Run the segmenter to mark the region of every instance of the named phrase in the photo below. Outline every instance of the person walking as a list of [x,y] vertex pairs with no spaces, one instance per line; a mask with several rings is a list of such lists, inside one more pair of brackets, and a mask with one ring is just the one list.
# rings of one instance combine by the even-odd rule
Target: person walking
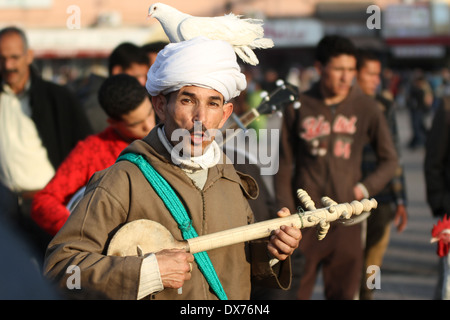
[[[384,255],[388,247],[391,230],[391,222],[394,221],[397,227],[397,232],[402,232],[406,227],[408,219],[407,207],[406,187],[403,167],[400,162],[393,178],[384,189],[374,196],[378,203],[377,208],[373,209],[366,222],[366,230],[362,230],[365,235],[365,260],[359,298],[362,300],[369,300],[373,298],[372,290],[367,285],[367,280],[373,273],[367,273],[369,266],[376,266],[381,267]],[[380,60],[377,55],[367,50],[359,50],[358,55],[356,79],[363,92],[369,96],[375,99],[380,109],[385,116],[392,135],[397,154],[400,155],[399,140],[394,102],[388,97],[383,96],[378,91],[381,80],[382,65]],[[372,146],[368,145],[364,149],[362,164],[363,177],[369,176],[376,166],[377,158]]]
[[[275,177],[274,182],[278,205],[293,210],[302,205],[296,196],[297,188],[307,190],[317,207],[321,207],[321,197],[327,196],[339,203],[367,198],[380,192],[392,178],[397,167],[397,155],[385,117],[373,99],[364,94],[355,82],[357,54],[355,46],[349,39],[336,35],[329,35],[320,40],[316,48],[316,67],[320,74],[320,79],[306,92],[300,94],[298,99],[302,106],[296,110],[293,104],[285,109],[281,130],[279,170]],[[326,238],[319,241],[313,228],[304,230],[299,252],[304,255],[305,263],[301,273],[300,284],[297,293],[298,299],[310,299],[315,285],[318,271],[322,266],[325,294],[326,299],[354,299],[359,290],[363,260],[363,245],[361,239],[361,223],[348,226],[335,222],[331,226]],[[361,171],[363,148],[368,142],[372,145],[377,155],[378,163],[376,170],[371,174],[363,179]]]
[[0,214],[5,215],[22,231],[26,241],[36,249],[36,259],[43,260],[45,249],[50,239],[34,222],[30,216],[30,207],[34,196],[38,191],[43,189],[53,176],[55,171],[76,144],[92,132],[89,123],[73,93],[67,88],[45,80],[41,78],[37,71],[32,65],[34,56],[32,51],[29,47],[25,31],[13,26],[0,30],[0,81],[1,85],[0,98]]

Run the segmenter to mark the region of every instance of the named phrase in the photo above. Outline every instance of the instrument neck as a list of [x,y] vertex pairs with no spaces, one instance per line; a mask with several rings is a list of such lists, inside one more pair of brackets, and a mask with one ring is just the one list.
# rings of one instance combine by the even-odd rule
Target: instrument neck
[[286,225],[293,226],[297,228],[301,228],[303,224],[302,220],[299,214],[294,214],[287,217],[273,219],[235,228],[193,238],[187,240],[189,247],[189,252],[194,254],[198,252],[205,251],[226,246],[258,239],[269,237],[273,231],[279,229],[281,226]]
[[234,121],[228,126],[223,128],[222,129],[221,131],[223,136],[223,140],[222,144],[224,144],[229,140],[235,136],[240,132],[244,130],[246,130],[247,126],[259,117],[260,115],[256,108],[252,108],[237,119],[230,118]]

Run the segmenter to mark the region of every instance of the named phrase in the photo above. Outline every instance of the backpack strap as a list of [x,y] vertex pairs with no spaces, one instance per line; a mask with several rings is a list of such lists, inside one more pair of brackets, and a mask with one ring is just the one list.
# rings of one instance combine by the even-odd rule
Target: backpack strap
[[[182,233],[184,240],[199,236],[192,225],[192,221],[189,216],[177,195],[165,179],[144,159],[142,155],[131,153],[127,153],[120,156],[116,162],[123,160],[129,161],[135,164],[141,171],[153,188],[163,201],[177,223]],[[206,251],[194,254],[195,260],[200,270],[220,300],[227,300],[227,297],[221,284],[216,272]]]

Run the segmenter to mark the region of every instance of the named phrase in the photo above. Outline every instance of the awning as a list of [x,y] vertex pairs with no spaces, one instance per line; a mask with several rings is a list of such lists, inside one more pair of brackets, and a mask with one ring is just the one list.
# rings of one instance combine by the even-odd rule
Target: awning
[[275,48],[302,47],[315,46],[324,35],[324,31],[322,23],[315,19],[297,18],[299,19],[272,19],[265,21],[264,26],[265,37],[271,38],[274,42]]
[[168,41],[166,35],[158,23],[152,27],[138,28],[89,28],[75,29],[71,30],[66,28],[58,29],[27,29],[26,32],[30,46],[33,50],[36,58],[67,58],[104,57],[108,56],[115,47],[121,43],[126,42],[130,42],[139,45],[156,41]]

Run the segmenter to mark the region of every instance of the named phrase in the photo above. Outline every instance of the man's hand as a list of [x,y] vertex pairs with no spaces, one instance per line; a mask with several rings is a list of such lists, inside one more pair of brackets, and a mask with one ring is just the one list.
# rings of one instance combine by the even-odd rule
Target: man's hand
[[167,249],[159,252],[155,254],[158,262],[161,279],[163,284],[164,288],[173,288],[177,289],[183,287],[184,281],[191,280],[191,273],[193,265],[194,257],[193,255],[182,250],[174,249]]
[[408,221],[408,216],[406,208],[404,205],[398,205],[396,209],[396,215],[395,213],[394,223],[397,227],[397,231],[400,233],[403,232],[407,225]]
[[365,198],[366,198],[364,193],[360,184],[357,184],[353,189],[354,198],[359,201]]
[[[287,226],[281,226],[281,228],[274,231],[270,238],[268,246],[268,250],[271,255],[279,260],[284,260],[291,255],[298,246],[300,241],[302,237],[301,231],[295,227]],[[286,208],[282,208],[281,210],[277,212],[279,217],[285,217],[290,215],[290,211]]]

